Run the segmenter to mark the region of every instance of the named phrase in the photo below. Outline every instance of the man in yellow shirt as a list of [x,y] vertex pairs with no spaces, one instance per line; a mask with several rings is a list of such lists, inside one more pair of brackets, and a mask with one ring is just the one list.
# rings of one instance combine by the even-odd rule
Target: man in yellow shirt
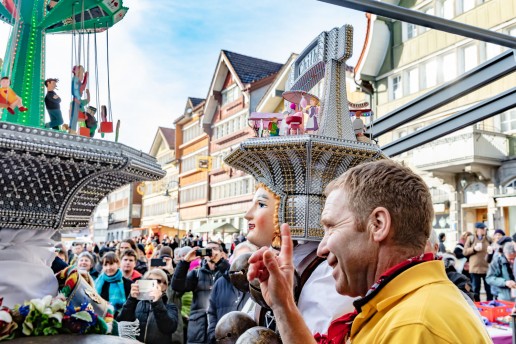
[[349,170],[327,186],[326,191],[327,198],[321,219],[326,234],[319,246],[318,254],[326,258],[332,268],[337,290],[340,294],[361,297],[354,303],[356,311],[334,320],[325,334],[316,334],[314,338],[306,326],[295,304],[293,294],[293,281],[292,244],[288,225],[282,225],[282,243],[281,252],[278,256],[264,247],[251,256],[248,279],[260,279],[262,294],[274,312],[283,343],[295,344],[319,343],[323,344],[366,343],[492,343],[480,319],[476,317],[456,287],[448,280],[442,261],[435,260],[432,253],[424,254],[424,248],[432,227],[433,207],[429,191],[422,179],[408,168],[388,160],[383,160],[360,165]]

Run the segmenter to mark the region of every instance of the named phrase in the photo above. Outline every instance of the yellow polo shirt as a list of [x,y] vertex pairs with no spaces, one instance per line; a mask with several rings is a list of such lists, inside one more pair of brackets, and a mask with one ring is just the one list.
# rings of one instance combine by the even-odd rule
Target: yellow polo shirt
[[362,307],[362,311],[355,319],[352,326],[350,339],[352,344],[367,343],[365,344],[394,343],[406,344],[413,343],[492,343],[484,325],[474,313],[457,288],[447,277],[442,261],[432,261],[419,264],[405,271],[395,278],[379,291],[375,297]]

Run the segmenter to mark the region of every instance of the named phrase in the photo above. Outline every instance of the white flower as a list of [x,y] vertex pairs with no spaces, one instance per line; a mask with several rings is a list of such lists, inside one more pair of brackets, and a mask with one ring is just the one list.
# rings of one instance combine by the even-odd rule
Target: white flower
[[0,311],[0,321],[2,321],[6,323],[8,323],[12,322],[12,318],[9,312],[5,311]]

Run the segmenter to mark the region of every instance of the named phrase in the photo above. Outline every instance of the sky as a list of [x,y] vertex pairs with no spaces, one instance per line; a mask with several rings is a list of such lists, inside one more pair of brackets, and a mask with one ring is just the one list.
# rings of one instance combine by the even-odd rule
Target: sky
[[[109,30],[110,89],[113,119],[121,121],[119,141],[144,152],[149,152],[159,126],[173,127],[173,121],[183,113],[188,97],[206,98],[221,49],[285,64],[291,53],[299,53],[320,33],[349,23],[354,26],[353,56],[349,61],[350,66],[355,64],[361,51],[365,35],[366,21],[365,14],[314,0],[269,0],[253,1],[231,0],[200,0],[190,1],[168,0],[123,0],[123,5],[130,8],[124,19]],[[60,79],[57,92],[63,100],[62,106],[63,114],[67,114],[66,105],[70,99],[72,35],[46,35],[46,78],[55,77]],[[100,104],[106,104],[108,100],[106,49],[106,34],[97,34],[99,69],[98,91]],[[9,26],[0,21],[0,56],[4,56],[9,33]],[[96,105],[97,82],[91,77],[92,106]],[[93,75],[94,63],[94,44],[90,38],[90,68]],[[114,140],[114,134],[109,134],[105,139]]]

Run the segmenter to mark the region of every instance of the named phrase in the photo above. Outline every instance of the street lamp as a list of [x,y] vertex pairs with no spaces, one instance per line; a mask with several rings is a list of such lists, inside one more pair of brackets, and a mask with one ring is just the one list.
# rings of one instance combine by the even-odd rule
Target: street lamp
[[180,186],[179,185],[178,181],[169,181],[169,182],[166,187],[166,192],[165,190],[164,196],[168,197],[172,196],[171,195],[169,191],[169,187],[170,189],[174,183],[176,186]]

